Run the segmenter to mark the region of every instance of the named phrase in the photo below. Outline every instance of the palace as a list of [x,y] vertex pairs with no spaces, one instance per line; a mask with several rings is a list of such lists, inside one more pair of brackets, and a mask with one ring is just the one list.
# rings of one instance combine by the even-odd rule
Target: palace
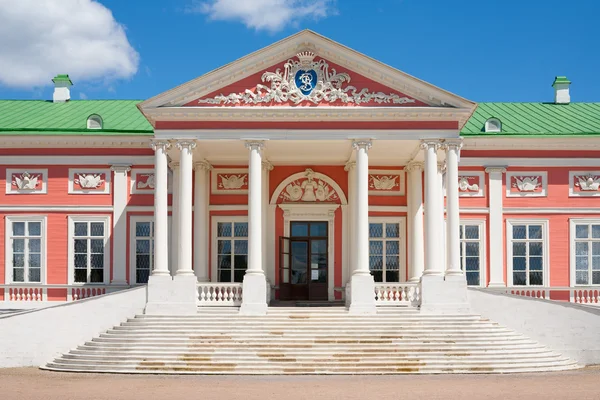
[[421,315],[465,315],[471,313],[470,288],[573,303],[598,304],[600,272],[600,103],[571,103],[569,79],[559,76],[549,82],[547,103],[475,103],[434,86],[309,31],[301,32],[145,101],[123,100],[71,100],[69,75],[56,75],[53,101],[0,101],[0,179],[6,182],[1,198],[0,256],[6,263],[0,270],[0,298],[7,308],[36,308],[98,296],[142,285],[147,287],[145,315],[193,315],[204,307],[239,307],[240,316],[268,315],[269,305],[346,305],[348,315],[373,315],[392,306],[418,310]]

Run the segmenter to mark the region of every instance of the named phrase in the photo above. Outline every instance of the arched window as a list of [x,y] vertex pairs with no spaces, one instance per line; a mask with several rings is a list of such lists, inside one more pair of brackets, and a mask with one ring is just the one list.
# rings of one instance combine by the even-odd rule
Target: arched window
[[502,128],[502,124],[500,120],[496,118],[489,118],[485,123],[485,132],[501,132]]
[[99,115],[93,114],[88,117],[87,122],[87,129],[102,129],[103,127],[103,121],[101,117]]

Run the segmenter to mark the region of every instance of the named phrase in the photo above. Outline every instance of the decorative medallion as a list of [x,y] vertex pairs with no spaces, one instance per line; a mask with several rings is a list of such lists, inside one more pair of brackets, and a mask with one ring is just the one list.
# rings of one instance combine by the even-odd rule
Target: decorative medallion
[[547,190],[547,172],[507,172],[507,197],[545,197]]
[[110,178],[111,174],[109,169],[69,169],[69,183],[68,194],[106,194],[110,193]]
[[212,194],[248,194],[248,169],[220,169],[216,168],[211,170],[211,178]]
[[154,169],[139,169],[133,168],[131,172],[131,194],[153,194],[155,187],[155,173]]
[[571,171],[569,174],[569,197],[577,197],[581,196],[586,197],[600,196],[600,172],[596,171]]
[[47,181],[47,169],[39,170],[40,169],[32,170],[24,170],[6,169],[6,194],[43,194],[47,193],[46,183]]
[[400,170],[370,170],[368,178],[369,180],[369,195],[397,195],[399,196],[404,195],[404,172]]
[[334,68],[330,70],[327,62],[323,59],[315,61],[315,53],[308,51],[297,53],[297,60],[291,59],[285,62],[283,71],[279,68],[272,72],[266,72],[261,76],[262,83],[269,83],[269,85],[259,84],[252,90],[248,89],[241,93],[219,94],[213,98],[199,99],[198,104],[232,105],[236,104],[253,105],[261,103],[282,103],[291,102],[296,105],[306,101],[316,104],[323,102],[332,102],[339,101],[346,103],[362,104],[373,101],[379,104],[386,103],[399,104],[414,103],[415,100],[405,96],[402,97],[394,93],[370,92],[368,88],[357,89],[355,86],[345,85],[351,81],[350,74],[343,72],[338,73]]
[[309,168],[305,170],[304,177],[288,184],[278,197],[285,202],[336,202],[340,200],[336,191],[326,182],[322,179],[315,177],[315,172]]
[[462,197],[484,197],[484,172],[459,172],[458,182],[459,196]]

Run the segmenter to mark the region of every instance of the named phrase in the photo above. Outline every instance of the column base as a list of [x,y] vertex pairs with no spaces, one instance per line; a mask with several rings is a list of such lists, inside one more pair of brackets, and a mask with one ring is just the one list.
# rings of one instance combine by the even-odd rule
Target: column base
[[420,310],[422,314],[470,314],[471,312],[466,281],[464,275],[447,276],[448,277],[433,275],[426,275],[421,278],[421,305]]
[[145,310],[145,314],[154,315],[193,315],[197,313],[197,281],[195,275],[180,275],[173,278],[167,275],[150,276],[147,287],[147,302]]
[[240,308],[240,315],[253,315],[255,316],[266,315],[268,307],[267,300],[267,281],[265,275],[260,273],[246,273],[243,280],[242,299],[242,304]]
[[375,300],[375,288],[373,276],[369,274],[362,275],[352,275],[350,282],[350,289],[349,314],[376,314],[377,312]]

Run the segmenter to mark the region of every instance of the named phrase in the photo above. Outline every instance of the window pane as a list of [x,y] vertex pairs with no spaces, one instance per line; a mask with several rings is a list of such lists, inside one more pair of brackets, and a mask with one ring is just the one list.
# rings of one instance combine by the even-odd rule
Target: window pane
[[88,234],[88,224],[85,222],[75,222],[74,225],[74,236],[87,236]]
[[399,282],[399,271],[397,270],[390,270],[386,271],[386,282]]
[[399,257],[397,256],[391,256],[387,255],[386,258],[386,270],[399,270]]
[[234,254],[239,255],[243,255],[248,254],[248,241],[246,240],[235,240],[234,243]]
[[39,254],[29,254],[29,268],[41,268],[41,255]]
[[234,269],[238,270],[246,270],[247,268],[247,264],[248,256],[246,255],[235,255],[234,258]]
[[369,266],[370,270],[374,271],[375,270],[382,270],[383,268],[383,257],[381,256],[370,256],[370,264]]
[[86,239],[75,239],[74,242],[74,247],[75,253],[87,253],[87,248],[88,240]]
[[467,257],[466,260],[466,265],[467,271],[478,271],[479,269],[479,258],[477,257]]
[[137,222],[136,225],[136,236],[139,237],[150,237],[151,227],[150,228],[151,223],[149,222]]
[[529,245],[529,255],[532,256],[541,256],[542,254],[543,249],[542,242],[530,242]]
[[31,236],[41,236],[41,223],[39,222],[29,222],[28,225],[28,235]]
[[13,222],[13,236],[24,236],[25,234],[25,222]]
[[600,270],[600,256],[593,256],[592,259],[592,269],[595,270]]
[[150,255],[147,254],[139,255],[140,254],[136,255],[136,267],[138,270],[141,269],[145,269],[149,270],[150,268]]
[[514,225],[513,228],[513,239],[525,239],[526,237],[526,226],[524,225]]
[[74,257],[74,267],[77,269],[87,269],[87,254],[75,254]]
[[314,254],[327,254],[327,241],[323,239],[324,240],[312,240],[311,243],[311,253]]
[[231,282],[231,270],[227,269],[225,269],[219,271],[219,282]]
[[219,222],[217,226],[217,236],[220,237],[231,237],[232,235],[232,224],[230,223],[223,223]]
[[513,285],[518,286],[526,285],[526,273],[524,272],[513,272]]
[[308,223],[298,222],[292,222],[291,225],[291,236],[300,237],[305,237],[309,235],[308,227]]
[[[91,252],[94,253],[104,253],[104,241],[101,239],[92,239],[90,240]],[[145,241],[148,242],[150,241]]]
[[325,237],[327,236],[327,222],[320,222],[318,223],[311,223],[310,228],[310,236]]
[[87,281],[87,270],[85,269],[75,269],[74,274],[74,281],[77,283],[86,283]]
[[583,285],[587,285],[588,283],[588,278],[589,276],[588,271],[576,271],[576,284]]
[[586,225],[576,225],[576,238],[588,238],[589,236],[589,227],[586,223]]
[[231,269],[231,256],[227,255],[223,256],[224,255],[219,255],[218,258],[218,268],[221,269]]
[[592,238],[600,238],[600,225],[592,225]]
[[466,256],[468,257],[479,256],[479,243],[477,242],[469,242],[465,243],[465,248]]
[[532,270],[539,271],[543,270],[543,261],[542,257],[534,256],[536,257],[530,257],[529,262],[529,269]]
[[600,242],[592,242],[592,254],[593,256],[600,255]]
[[466,225],[465,228],[465,238],[467,239],[471,239],[476,240],[474,239],[479,239],[479,226],[477,225]]
[[22,268],[14,268],[13,271],[13,282],[24,282],[24,269]]
[[386,226],[386,237],[391,238],[397,238],[400,236],[399,225],[398,223],[387,223]]
[[466,274],[467,284],[471,286],[476,286],[480,285],[480,279],[479,272],[467,272]]
[[104,223],[100,222],[93,222],[92,221],[90,231],[91,229],[91,236],[104,236]]
[[526,267],[526,258],[524,257],[513,257],[513,270],[516,271],[525,271]]
[[540,225],[531,225],[528,227],[529,233],[528,239],[542,239],[542,226]]
[[149,254],[150,252],[150,240],[137,240],[136,243],[136,253],[139,254]]
[[370,243],[370,254],[383,254],[383,241],[371,240]]
[[386,255],[398,255],[399,253],[399,242],[395,240],[391,241],[387,241],[386,244]]
[[41,282],[41,269],[37,268],[29,268],[28,273],[29,275],[28,280],[29,278],[29,282]]
[[589,267],[589,260],[587,256],[576,256],[576,270],[583,270],[587,271]]
[[231,254],[231,241],[229,240],[218,240],[218,248],[217,250],[218,254]]
[[325,255],[312,255],[311,258],[311,267],[312,269],[325,268],[327,267],[327,256]]
[[104,265],[104,258],[103,254],[92,254],[90,260],[90,267],[94,269],[103,269]]
[[246,222],[241,222],[239,223],[234,223],[234,236],[237,237],[248,237],[248,223]]
[[149,270],[141,269],[136,271],[136,283],[139,283],[144,284],[148,282],[150,274],[150,272]]
[[41,239],[29,239],[29,251],[35,253],[40,253],[41,251]]
[[13,239],[13,252],[17,253],[23,253],[25,248],[25,239]]
[[587,256],[588,254],[588,242],[576,242],[575,245],[576,246],[575,250],[575,254],[578,255],[583,256]]
[[513,255],[516,256],[525,256],[526,254],[526,243],[520,242],[516,243],[513,243]]
[[379,270],[372,270],[371,273],[373,277],[375,282],[383,282],[383,271]]
[[592,274],[592,284],[596,285],[599,284],[600,284],[600,271],[593,271]]
[[90,272],[90,282],[93,283],[102,283],[103,281],[103,270],[101,269],[92,269]]
[[530,282],[528,283],[531,285],[543,285],[543,273],[541,272],[530,272],[529,275]]
[[245,274],[245,270],[235,270],[234,273],[234,282],[240,283],[244,281],[243,280]]
[[376,238],[383,237],[383,224],[381,223],[370,223],[369,226],[369,237]]
[[24,268],[24,254],[13,254],[13,268]]

